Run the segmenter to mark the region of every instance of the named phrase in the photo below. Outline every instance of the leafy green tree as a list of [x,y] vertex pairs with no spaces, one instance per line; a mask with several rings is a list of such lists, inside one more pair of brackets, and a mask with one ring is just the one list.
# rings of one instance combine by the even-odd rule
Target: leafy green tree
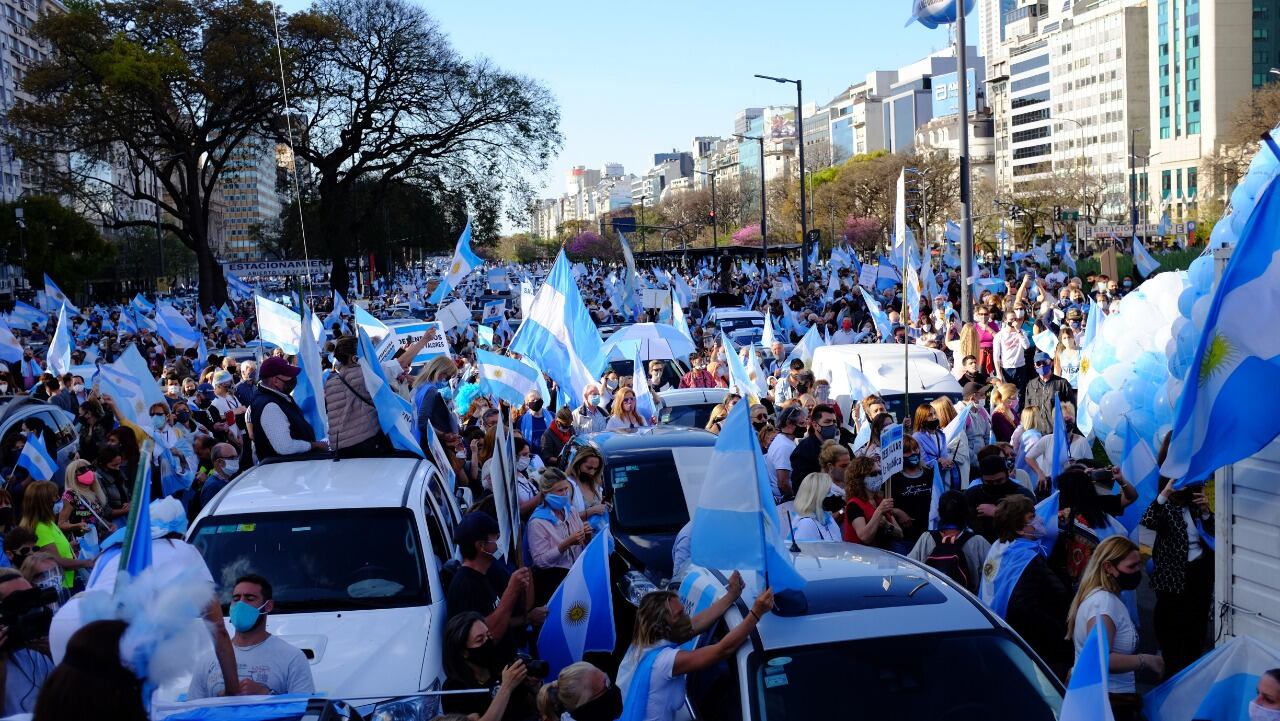
[[[36,288],[43,288],[43,276],[46,272],[67,294],[78,294],[88,281],[100,278],[104,269],[111,266],[115,250],[102,237],[97,228],[78,213],[62,205],[54,198],[47,196],[26,196],[20,203],[0,204],[0,261],[21,266],[28,281]],[[19,221],[16,211],[21,206],[24,217]]]

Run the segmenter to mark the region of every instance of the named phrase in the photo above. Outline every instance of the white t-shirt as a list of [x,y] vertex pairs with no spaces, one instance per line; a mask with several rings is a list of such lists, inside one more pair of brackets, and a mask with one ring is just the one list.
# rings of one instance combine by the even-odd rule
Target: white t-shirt
[[801,516],[793,515],[794,531],[794,540],[798,542],[803,541],[842,541],[842,531],[831,516],[827,515],[824,523],[820,524],[817,520],[809,516]]
[[[265,686],[275,694],[314,694],[314,682],[309,664],[302,650],[275,636],[270,637],[253,647],[234,647],[239,679],[251,679]],[[209,698],[222,695],[224,688],[223,676],[215,655],[210,651],[194,671],[188,694],[189,699]]]
[[[1122,600],[1116,595],[1099,588],[1091,592],[1077,609],[1073,637],[1075,656],[1078,657],[1088,636],[1088,624],[1090,619],[1100,615],[1110,618],[1115,627],[1115,637],[1112,641],[1111,650],[1116,653],[1131,654],[1136,650],[1138,639],[1136,629]],[[1136,689],[1133,672],[1109,674],[1108,691],[1114,693],[1134,693]]]
[[[772,481],[776,485],[777,479],[776,471],[786,471],[790,473],[792,469],[791,456],[796,447],[796,442],[791,438],[779,433],[770,444],[766,454],[767,463],[775,472]],[[795,482],[792,478],[792,485],[794,488]]]
[[[673,646],[660,650],[651,670],[648,702],[643,717],[643,721],[669,721],[673,715],[684,703],[686,683],[684,675],[672,677],[673,668],[679,649]],[[636,669],[644,655],[633,646],[627,652],[619,667],[617,681],[617,685],[623,696],[624,705],[632,703],[628,696]]]

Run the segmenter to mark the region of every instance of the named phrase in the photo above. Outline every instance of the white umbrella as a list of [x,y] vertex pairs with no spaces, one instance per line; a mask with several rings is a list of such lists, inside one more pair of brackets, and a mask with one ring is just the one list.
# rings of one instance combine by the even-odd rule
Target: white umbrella
[[638,323],[620,329],[605,342],[602,349],[606,358],[617,360],[631,360],[628,341],[639,343],[639,357],[644,360],[685,358],[696,351],[693,341],[669,325],[653,323]]

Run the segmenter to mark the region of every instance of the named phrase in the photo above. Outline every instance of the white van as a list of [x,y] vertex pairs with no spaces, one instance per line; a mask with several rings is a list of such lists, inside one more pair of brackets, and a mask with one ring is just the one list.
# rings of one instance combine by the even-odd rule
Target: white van
[[[815,350],[812,365],[815,378],[828,380],[831,385],[830,395],[848,419],[850,406],[862,398],[852,398],[847,369],[851,367],[861,372],[884,399],[891,414],[899,421],[917,405],[945,395],[957,403],[961,397],[961,386],[951,372],[948,359],[942,351],[911,344],[848,344],[820,347]],[[908,397],[911,409],[903,409]]]

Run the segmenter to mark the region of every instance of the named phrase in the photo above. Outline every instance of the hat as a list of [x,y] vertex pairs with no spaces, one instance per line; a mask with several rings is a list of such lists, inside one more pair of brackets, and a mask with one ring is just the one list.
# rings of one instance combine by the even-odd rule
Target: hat
[[454,535],[459,547],[463,549],[473,548],[475,543],[487,540],[490,535],[500,535],[500,530],[497,521],[490,515],[482,511],[477,511],[465,515],[461,520]]
[[218,385],[229,384],[233,382],[233,379],[230,373],[224,369],[220,369],[215,371],[212,377],[212,383],[214,386]]
[[979,463],[980,475],[984,476],[1007,475],[1008,471],[1003,455],[997,454],[993,454],[981,459]]
[[[197,386],[197,392],[209,396],[214,395],[214,386],[207,382],[206,383],[202,383]],[[223,371],[229,378],[230,374]]]
[[1052,361],[1051,360],[1050,356],[1046,353],[1042,351],[1039,351],[1035,354],[1033,362],[1035,363],[1046,362]]
[[1067,320],[1077,320],[1081,319],[1083,315],[1081,311],[1078,307],[1074,307],[1067,311],[1066,316]]
[[288,363],[284,358],[276,356],[271,356],[263,361],[259,370],[258,376],[260,380],[265,380],[279,375],[283,375],[289,378],[295,377],[301,372],[299,368]]
[[975,394],[985,394],[990,389],[991,385],[985,385],[972,381],[965,384],[962,388],[962,397],[968,397]]

